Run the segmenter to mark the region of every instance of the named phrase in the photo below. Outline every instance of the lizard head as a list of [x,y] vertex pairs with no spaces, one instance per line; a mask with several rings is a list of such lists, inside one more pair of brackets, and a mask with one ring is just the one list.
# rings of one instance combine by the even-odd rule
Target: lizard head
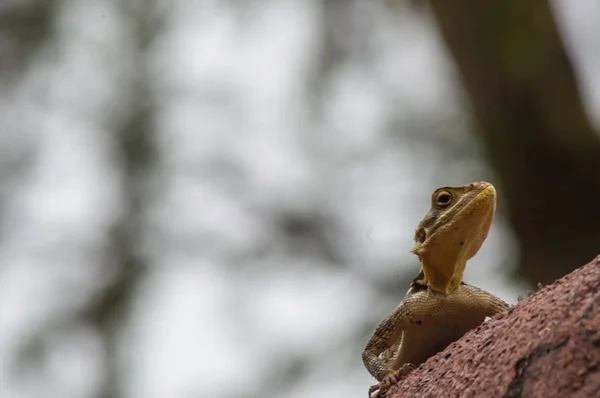
[[464,186],[454,187],[450,186],[437,189],[433,192],[431,202],[431,209],[417,227],[415,235],[415,245],[412,251],[419,257],[424,277],[419,281],[425,284],[430,288],[445,294],[452,292],[460,285],[467,261],[477,253],[487,236],[494,215],[496,199],[496,191],[491,183],[483,182],[476,182]]

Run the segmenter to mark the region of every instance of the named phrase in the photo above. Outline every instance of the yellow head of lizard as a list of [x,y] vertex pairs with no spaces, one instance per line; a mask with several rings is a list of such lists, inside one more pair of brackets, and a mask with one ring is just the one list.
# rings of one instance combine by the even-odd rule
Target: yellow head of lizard
[[431,209],[417,227],[415,235],[415,245],[412,250],[420,259],[424,277],[420,282],[425,284],[431,289],[447,294],[457,289],[461,282],[467,261],[477,253],[486,238],[491,225],[495,210],[496,192],[492,184],[485,182],[477,182],[463,186],[455,187],[450,186],[437,189],[433,192]]

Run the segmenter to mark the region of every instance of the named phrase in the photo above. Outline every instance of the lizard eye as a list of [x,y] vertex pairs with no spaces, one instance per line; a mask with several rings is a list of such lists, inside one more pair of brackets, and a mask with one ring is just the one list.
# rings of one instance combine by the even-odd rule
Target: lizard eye
[[436,206],[441,207],[445,207],[449,205],[452,201],[453,198],[451,193],[450,192],[443,190],[445,191],[441,191],[436,195],[435,200],[435,202]]

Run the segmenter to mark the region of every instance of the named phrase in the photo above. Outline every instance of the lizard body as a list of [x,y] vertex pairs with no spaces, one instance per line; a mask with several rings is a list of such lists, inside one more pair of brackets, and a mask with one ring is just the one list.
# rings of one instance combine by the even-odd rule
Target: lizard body
[[483,322],[487,318],[507,310],[509,305],[495,296],[461,281],[467,260],[475,255],[487,236],[494,215],[496,196],[494,186],[484,181],[459,187],[442,187],[433,192],[430,210],[417,228],[415,235],[415,245],[412,250],[420,259],[421,269],[399,306],[380,323],[363,351],[362,357],[365,367],[380,382],[369,389],[369,396],[378,389],[381,396],[391,386],[413,369]]

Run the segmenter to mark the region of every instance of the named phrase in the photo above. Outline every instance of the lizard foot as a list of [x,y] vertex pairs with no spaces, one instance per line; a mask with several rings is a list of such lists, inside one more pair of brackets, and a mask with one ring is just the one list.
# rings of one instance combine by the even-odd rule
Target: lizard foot
[[527,291],[527,295],[526,297],[518,296],[517,300],[520,301],[527,297],[529,297],[536,293],[544,287],[544,285],[540,283],[538,283],[536,287],[537,287],[537,290],[535,291]]
[[406,363],[399,369],[391,372],[387,375],[376,385],[372,385],[369,389],[369,398],[384,398],[387,391],[391,386],[396,384],[405,377],[413,370],[417,368],[414,364]]

